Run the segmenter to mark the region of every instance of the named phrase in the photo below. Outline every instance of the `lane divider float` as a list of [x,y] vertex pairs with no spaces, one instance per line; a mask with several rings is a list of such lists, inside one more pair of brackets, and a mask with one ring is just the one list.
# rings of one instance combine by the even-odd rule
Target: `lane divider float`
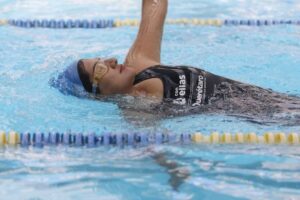
[[6,20],[1,20],[0,18],[0,26],[3,25],[7,25],[8,23],[8,21]]
[[36,147],[63,145],[64,146],[84,146],[89,147],[106,146],[110,145],[115,146],[144,146],[154,144],[158,145],[163,144],[224,144],[239,144],[280,145],[300,145],[300,136],[296,133],[288,133],[288,134],[280,132],[275,133],[269,132],[259,135],[255,133],[223,133],[213,132],[210,134],[203,134],[199,132],[191,134],[187,133],[178,134],[164,133],[126,133],[118,134],[106,133],[99,135],[92,133],[85,134],[81,133],[73,133],[69,132],[63,133],[56,132],[44,133],[19,133],[12,131],[6,134],[4,131],[0,131],[0,146],[12,145],[14,146],[19,145],[23,147],[33,146]]
[[[75,19],[76,20],[70,19],[58,19],[60,20],[52,19],[5,19],[1,20],[0,18],[0,25],[8,25],[20,27],[25,28],[52,28],[57,29],[80,28],[90,29],[101,28],[109,28],[127,26],[138,26],[140,22],[138,19],[103,19],[95,20],[81,19],[83,20]],[[190,18],[180,18],[178,19],[167,19],[165,24],[182,25],[210,26],[260,26],[283,25],[300,25],[300,20],[274,20],[252,19],[212,19]]]

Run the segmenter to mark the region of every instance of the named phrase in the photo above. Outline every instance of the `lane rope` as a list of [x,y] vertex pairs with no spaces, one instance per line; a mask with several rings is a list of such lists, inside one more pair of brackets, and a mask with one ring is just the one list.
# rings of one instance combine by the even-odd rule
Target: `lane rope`
[[[62,19],[58,20],[52,19],[32,19],[34,20],[26,19],[0,19],[0,25],[8,25],[20,27],[25,28],[49,28],[58,29],[81,28],[90,29],[101,28],[108,28],[128,26],[139,26],[140,21],[136,19],[107,19],[91,20],[85,19],[81,20],[77,20],[67,19],[69,20]],[[238,20],[234,19],[212,19],[190,18],[181,18],[177,19],[167,19],[165,24],[182,25],[209,26],[262,26],[285,25],[300,25],[300,20],[274,20],[252,19],[242,19]]]
[[1,20],[0,18],[0,26],[3,25],[9,24],[8,23],[8,21],[6,20]]
[[45,133],[40,132],[38,133],[18,133],[14,131],[7,132],[1,131],[0,134],[0,146],[14,146],[19,145],[23,147],[27,147],[31,146],[35,147],[52,146],[60,145],[63,146],[84,146],[88,147],[107,146],[145,146],[153,144],[159,145],[162,144],[218,144],[222,145],[235,144],[244,144],[275,145],[300,145],[300,135],[297,133],[269,132],[261,134],[251,133],[223,133],[213,132],[210,134],[203,134],[199,132],[190,134],[188,133],[177,134],[165,133],[124,133],[120,134],[106,133],[99,135],[93,132],[87,134],[66,132],[66,133],[53,132]]

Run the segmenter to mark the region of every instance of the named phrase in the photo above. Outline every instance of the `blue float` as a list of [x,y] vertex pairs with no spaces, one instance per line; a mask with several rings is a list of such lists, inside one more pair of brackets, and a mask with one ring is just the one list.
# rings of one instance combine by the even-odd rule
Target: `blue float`
[[30,135],[31,137],[30,133],[21,133],[20,138],[20,142],[21,146],[26,147],[32,144],[31,143],[30,141],[31,141]]

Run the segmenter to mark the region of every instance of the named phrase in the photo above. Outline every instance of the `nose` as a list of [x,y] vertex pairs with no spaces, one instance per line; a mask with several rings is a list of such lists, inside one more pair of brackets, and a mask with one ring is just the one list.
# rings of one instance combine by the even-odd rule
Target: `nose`
[[118,63],[117,59],[113,58],[111,58],[107,60],[110,67],[115,68],[116,67]]

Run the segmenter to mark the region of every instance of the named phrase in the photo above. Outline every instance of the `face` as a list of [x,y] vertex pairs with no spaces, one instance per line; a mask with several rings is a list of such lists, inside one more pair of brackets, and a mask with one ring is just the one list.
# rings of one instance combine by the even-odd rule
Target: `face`
[[99,89],[101,94],[105,95],[120,94],[130,93],[133,86],[134,76],[135,78],[135,71],[130,68],[118,63],[116,58],[103,59],[97,58],[92,59],[82,59],[83,66],[89,77],[90,81],[94,83]]

